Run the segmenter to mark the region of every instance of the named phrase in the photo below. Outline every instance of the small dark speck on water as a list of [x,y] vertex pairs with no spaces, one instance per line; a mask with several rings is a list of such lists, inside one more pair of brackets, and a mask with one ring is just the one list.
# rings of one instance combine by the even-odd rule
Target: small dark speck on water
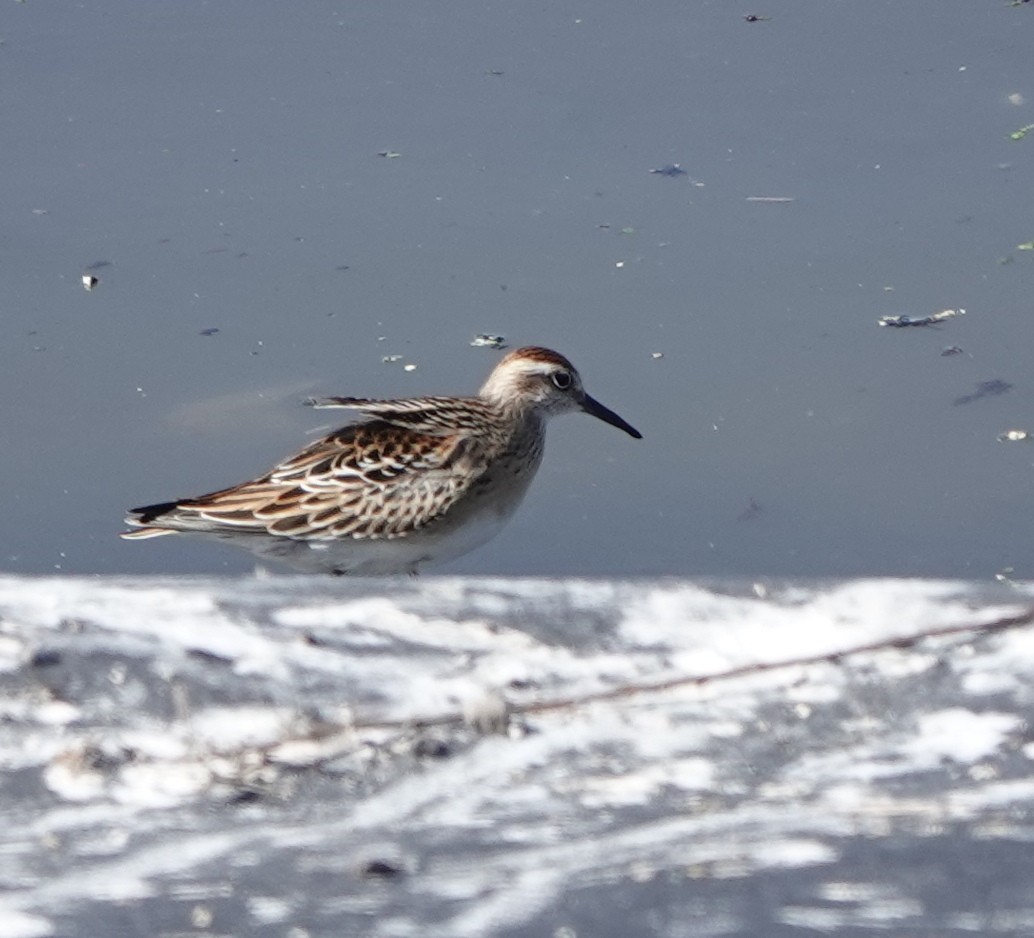
[[962,354],[964,350],[960,346],[954,345],[944,347],[940,354],[943,357],[947,357]]
[[986,397],[999,396],[1013,389],[1013,385],[1001,379],[992,379],[977,383],[975,392],[956,398],[953,403],[955,407],[971,403]]
[[52,667],[61,664],[61,657],[60,652],[50,649],[40,649],[33,654],[30,663],[33,668],[41,668]]
[[361,876],[371,878],[391,878],[400,875],[403,871],[401,865],[386,859],[370,859],[360,864],[358,871]]
[[757,518],[762,512],[761,506],[754,497],[749,497],[747,505],[740,513],[737,517],[737,521],[748,521]]
[[202,329],[199,334],[203,336],[211,336],[219,333],[221,329],[214,327]]
[[413,748],[413,754],[419,758],[442,759],[446,758],[452,754],[451,748],[447,742],[443,740],[434,738],[421,738],[416,741]]
[[205,649],[195,648],[187,649],[188,656],[194,659],[212,663],[225,664],[229,663],[232,659]]

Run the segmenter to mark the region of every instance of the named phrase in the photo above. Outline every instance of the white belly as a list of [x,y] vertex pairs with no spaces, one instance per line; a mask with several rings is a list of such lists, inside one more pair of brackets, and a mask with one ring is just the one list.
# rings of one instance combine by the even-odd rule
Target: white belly
[[348,537],[320,540],[227,531],[214,536],[263,557],[283,563],[302,572],[370,576],[409,574],[453,560],[481,546],[497,535],[518,507],[537,468],[537,461],[525,472],[508,475],[504,484],[489,487],[486,491],[457,506],[444,518],[410,534],[390,539]]
[[455,559],[481,546],[497,535],[509,518],[492,512],[472,516],[462,525],[444,526],[440,529],[388,540],[382,539],[295,542],[300,548],[293,549],[290,557],[279,558],[301,569],[310,569],[314,572],[330,572],[352,575],[386,575],[414,573]]

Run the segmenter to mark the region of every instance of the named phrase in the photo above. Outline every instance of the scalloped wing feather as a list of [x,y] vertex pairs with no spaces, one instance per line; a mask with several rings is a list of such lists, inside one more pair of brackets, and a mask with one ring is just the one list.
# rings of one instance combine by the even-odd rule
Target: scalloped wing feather
[[317,409],[336,408],[349,408],[396,427],[436,436],[450,435],[458,430],[477,430],[494,423],[495,415],[492,409],[482,401],[472,398],[428,397],[385,400],[345,397],[310,399],[309,404]]
[[[457,433],[455,421],[449,434],[436,425],[437,433],[419,432],[382,419],[348,426],[312,444],[259,479],[178,503],[168,519],[188,523],[195,518],[207,530],[231,529],[313,540],[398,538],[419,529],[445,514],[475,485],[492,458],[485,441],[472,434]],[[427,411],[399,409],[403,420],[411,413],[425,423]]]

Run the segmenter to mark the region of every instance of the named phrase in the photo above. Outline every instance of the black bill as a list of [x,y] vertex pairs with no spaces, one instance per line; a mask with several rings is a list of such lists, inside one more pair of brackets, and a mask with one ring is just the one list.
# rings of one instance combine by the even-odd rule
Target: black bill
[[585,395],[581,408],[587,413],[613,426],[623,430],[631,436],[637,439],[642,439],[642,434],[619,416],[590,396]]

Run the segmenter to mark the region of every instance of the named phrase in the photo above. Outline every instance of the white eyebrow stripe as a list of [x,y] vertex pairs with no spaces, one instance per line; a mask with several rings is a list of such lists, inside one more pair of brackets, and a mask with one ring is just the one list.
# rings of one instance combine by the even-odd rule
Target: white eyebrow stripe
[[534,375],[548,375],[555,371],[558,366],[554,363],[528,360],[524,360],[520,362],[521,369],[525,374]]

